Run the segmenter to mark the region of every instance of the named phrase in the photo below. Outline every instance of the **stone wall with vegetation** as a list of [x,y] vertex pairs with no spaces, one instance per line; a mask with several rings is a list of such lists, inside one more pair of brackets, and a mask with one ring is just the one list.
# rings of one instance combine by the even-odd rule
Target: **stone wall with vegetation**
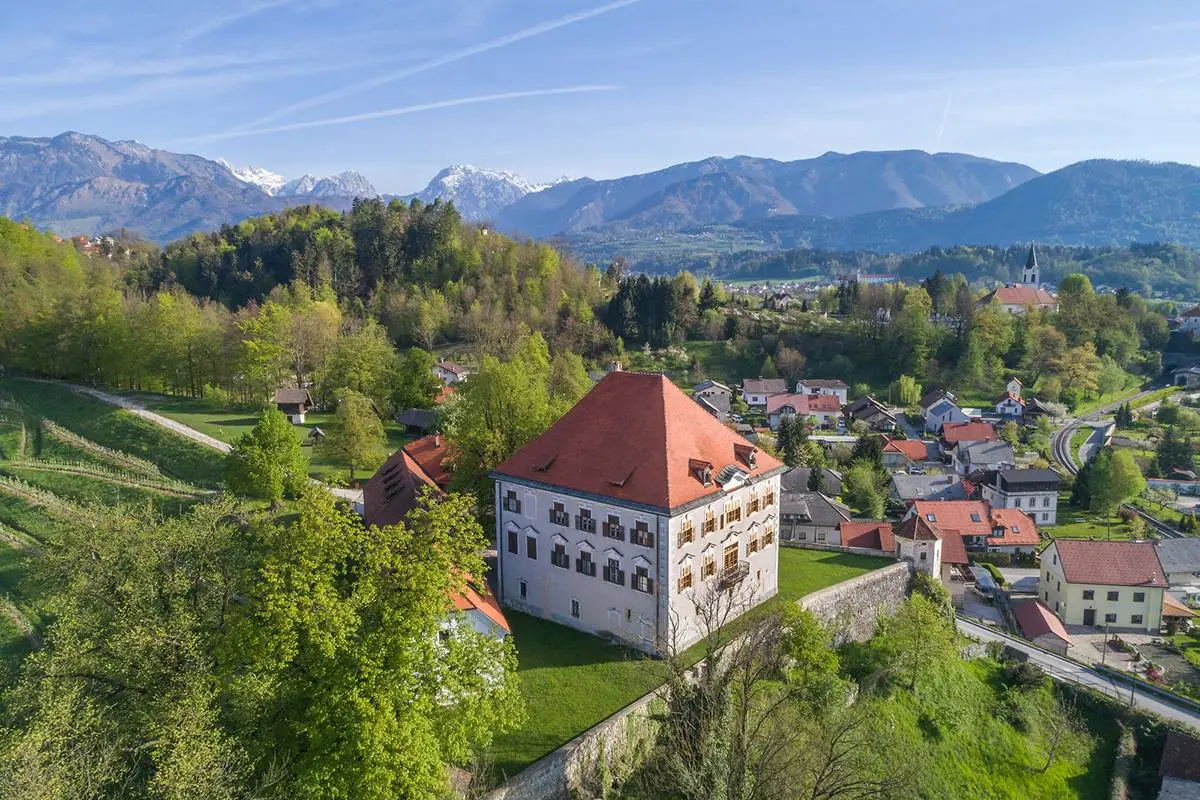
[[[591,785],[606,783],[605,776],[629,771],[641,754],[652,745],[657,726],[653,718],[656,708],[661,708],[662,698],[656,689],[518,773],[503,786],[487,795],[485,800],[569,800],[574,797],[591,796],[588,791]],[[892,615],[908,595],[912,574],[908,563],[897,563],[807,595],[797,602],[835,630],[835,642],[865,641],[875,635],[880,613]]]

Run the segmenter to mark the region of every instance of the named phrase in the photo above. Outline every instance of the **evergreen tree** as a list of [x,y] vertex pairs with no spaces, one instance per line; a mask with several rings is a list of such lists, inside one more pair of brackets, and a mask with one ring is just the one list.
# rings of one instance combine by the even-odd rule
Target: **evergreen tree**
[[811,491],[825,493],[825,479],[824,468],[820,466],[811,466],[809,475],[807,488]]
[[1195,461],[1192,443],[1190,439],[1180,440],[1174,425],[1168,425],[1156,449],[1155,465],[1159,474],[1166,477],[1175,469],[1190,471],[1194,469]]

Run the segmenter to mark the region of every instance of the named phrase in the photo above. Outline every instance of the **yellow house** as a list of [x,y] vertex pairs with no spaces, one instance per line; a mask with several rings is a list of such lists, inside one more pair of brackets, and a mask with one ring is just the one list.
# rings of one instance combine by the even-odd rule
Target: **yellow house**
[[1153,544],[1149,542],[1125,542],[1058,539],[1041,554],[1040,599],[1065,625],[1071,625],[1156,632],[1161,628],[1164,591],[1168,585]]

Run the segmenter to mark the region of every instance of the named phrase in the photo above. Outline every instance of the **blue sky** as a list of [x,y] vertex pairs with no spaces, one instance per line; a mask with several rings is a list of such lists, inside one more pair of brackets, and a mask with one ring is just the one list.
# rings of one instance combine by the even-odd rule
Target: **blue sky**
[[613,177],[713,155],[751,154],[790,160],[835,151],[911,148],[954,151],[1020,161],[1043,170],[1098,156],[1200,162],[1200,5],[1174,0],[848,0],[209,0],[200,4],[153,0],[58,0],[7,7],[0,31],[0,135],[53,135],[70,129],[269,168],[290,177],[357,169],[386,192],[415,192],[448,163],[468,163],[510,169],[539,181],[561,175]]

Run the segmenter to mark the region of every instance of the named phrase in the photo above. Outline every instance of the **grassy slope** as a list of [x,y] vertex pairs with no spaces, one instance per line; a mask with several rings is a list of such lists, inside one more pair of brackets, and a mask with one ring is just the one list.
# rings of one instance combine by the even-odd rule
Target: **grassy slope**
[[[1087,719],[1092,735],[1079,738],[1045,773],[1041,771],[1046,762],[1042,733],[1035,727],[1025,732],[1015,729],[998,710],[1001,694],[998,664],[985,660],[950,665],[929,675],[916,694],[897,690],[882,706],[900,731],[911,731],[913,740],[924,739],[931,751],[919,764],[919,795],[926,800],[958,800],[962,798],[986,798],[998,800],[1022,800],[1026,798],[1085,799],[1107,797],[1118,730],[1110,718],[1094,717]],[[1049,705],[1048,688],[1041,689],[1038,702]]]
[[[0,380],[0,394],[11,395],[33,414],[49,418],[77,434],[110,448],[123,451],[154,462],[166,474],[203,486],[216,487],[220,482],[222,471],[222,455],[216,451],[171,433],[145,420],[89,397],[81,396],[58,385],[9,378]],[[28,428],[36,429],[36,418]]]
[[[198,400],[151,394],[129,395],[147,408],[217,439],[230,444],[252,429],[257,420],[258,412],[252,409],[237,409],[225,411],[214,411]],[[311,447],[305,446],[304,453],[310,460],[310,475],[320,478],[335,475],[345,478],[349,475],[346,468],[322,458]],[[307,442],[309,433],[314,426],[328,430],[333,420],[333,414],[328,412],[310,412],[304,425],[293,426],[297,437],[302,444]],[[410,440],[400,425],[390,422],[385,424],[389,450],[394,451]],[[356,478],[365,480],[370,474],[359,473]]]
[[181,513],[195,502],[194,498],[178,497],[151,490],[122,485],[95,477],[41,470],[24,466],[14,467],[0,464],[0,471],[11,475],[27,483],[49,491],[62,498],[80,505],[97,504],[103,506],[135,506],[143,508],[149,504],[161,512]]
[[[609,645],[596,638],[548,621],[509,611],[507,615],[519,653],[519,674],[526,697],[528,718],[521,729],[498,738],[492,753],[498,773],[512,775],[661,684],[666,676],[663,665],[627,649]],[[750,614],[756,616],[822,588],[891,563],[887,560],[822,551],[781,548],[779,595]],[[684,656],[697,660],[702,653],[695,647]]]

